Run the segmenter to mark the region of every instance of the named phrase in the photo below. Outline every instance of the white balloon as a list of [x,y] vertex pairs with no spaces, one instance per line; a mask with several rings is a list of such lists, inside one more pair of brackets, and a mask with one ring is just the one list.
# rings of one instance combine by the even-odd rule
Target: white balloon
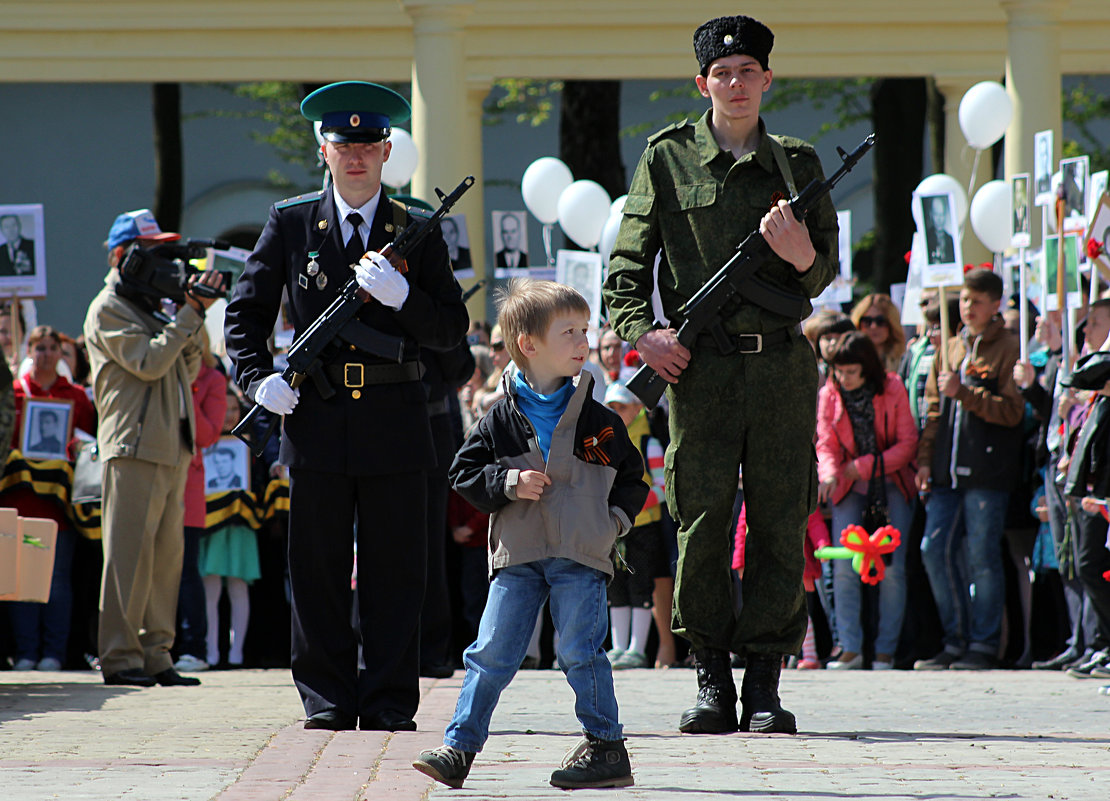
[[1004,87],[999,82],[985,81],[976,84],[967,91],[961,100],[958,112],[960,126],[969,144],[975,149],[982,150],[992,146],[1003,136],[1012,118],[1013,110],[1012,102]]
[[628,196],[626,193],[614,200],[610,206],[610,215],[621,215]]
[[392,144],[390,155],[387,161],[383,163],[382,174],[382,182],[391,187],[400,188],[408,184],[418,165],[419,157],[415,143],[410,133],[402,129],[394,127],[389,140]]
[[973,230],[984,246],[993,253],[1000,253],[1010,248],[1012,228],[1012,194],[1009,184],[1002,180],[992,180],[981,187],[973,198],[970,208],[970,219]]
[[[962,226],[967,217],[968,209],[967,195],[965,190],[959,182],[953,177],[943,173],[937,173],[929,176],[922,180],[912,194],[922,197],[945,194],[950,192],[954,195],[957,219],[955,224]],[[918,230],[923,230],[923,222],[918,216],[918,209],[913,206],[913,215]]]
[[614,246],[620,225],[623,218],[623,213],[617,212],[610,215],[603,227],[598,246],[598,251],[602,256],[603,262],[607,268],[611,253]]
[[542,223],[549,225],[558,221],[558,201],[562,193],[574,180],[569,168],[560,159],[553,157],[541,157],[530,164],[523,174],[521,185],[522,197],[529,211]]
[[609,217],[611,198],[602,186],[592,180],[580,180],[572,183],[560,194],[557,205],[557,218],[561,227],[568,237],[583,248],[591,248],[598,244],[604,226]]

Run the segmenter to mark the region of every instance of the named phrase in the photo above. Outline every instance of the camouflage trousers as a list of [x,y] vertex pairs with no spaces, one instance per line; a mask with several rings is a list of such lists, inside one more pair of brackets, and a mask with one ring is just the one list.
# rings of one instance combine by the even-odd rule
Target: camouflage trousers
[[[817,371],[813,350],[799,333],[785,343],[769,346],[761,353],[721,355],[713,346],[698,346],[676,385],[669,386],[671,442],[664,457],[668,507],[678,524],[679,554],[672,625],[675,632],[689,640],[695,648],[709,647],[741,653],[795,654],[801,647],[807,620],[803,582],[804,556],[803,547],[807,518],[816,505],[816,458],[813,443],[816,418]],[[742,587],[743,602],[738,613],[730,571],[734,535],[730,525],[741,465],[748,526]]]

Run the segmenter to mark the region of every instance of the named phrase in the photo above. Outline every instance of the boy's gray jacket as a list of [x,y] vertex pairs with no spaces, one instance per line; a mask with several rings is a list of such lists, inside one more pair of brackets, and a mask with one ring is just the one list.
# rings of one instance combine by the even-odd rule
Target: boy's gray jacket
[[[645,502],[649,488],[643,480],[644,469],[641,456],[629,438],[622,420],[611,410],[591,399],[592,376],[584,372],[574,379],[576,388],[552,435],[548,460],[545,465],[532,424],[520,410],[509,370],[503,382],[505,394],[479,422],[454,459],[449,475],[455,490],[479,510],[490,514],[489,541],[490,571],[547,558],[566,558],[613,575],[612,551],[617,537],[626,533]],[[538,501],[518,500],[515,491],[522,470],[545,471],[552,481]]]

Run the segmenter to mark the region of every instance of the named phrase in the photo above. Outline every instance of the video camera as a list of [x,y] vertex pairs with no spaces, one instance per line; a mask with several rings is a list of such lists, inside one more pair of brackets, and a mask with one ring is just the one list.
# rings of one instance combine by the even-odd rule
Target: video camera
[[[208,255],[209,249],[226,250],[231,246],[227,243],[217,240],[190,239],[158,244],[146,249],[136,241],[127,249],[119,266],[122,284],[126,289],[156,300],[167,298],[180,305],[184,303],[187,292],[210,298],[227,298],[227,293],[199,283],[189,286],[189,277],[203,273],[190,264],[190,260],[204,258]],[[233,279],[228,271],[220,271],[224,278],[225,287],[230,288]]]

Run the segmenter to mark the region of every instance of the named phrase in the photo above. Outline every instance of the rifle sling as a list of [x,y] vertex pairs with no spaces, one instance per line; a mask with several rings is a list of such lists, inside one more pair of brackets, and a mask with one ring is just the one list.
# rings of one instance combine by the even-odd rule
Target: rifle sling
[[740,286],[740,296],[743,301],[752,303],[778,315],[799,321],[805,316],[807,299],[803,297],[774,286],[753,275],[743,280]]
[[404,358],[404,339],[379,332],[356,318],[350,318],[338,332],[338,337],[347,343],[373,356],[401,363]]

